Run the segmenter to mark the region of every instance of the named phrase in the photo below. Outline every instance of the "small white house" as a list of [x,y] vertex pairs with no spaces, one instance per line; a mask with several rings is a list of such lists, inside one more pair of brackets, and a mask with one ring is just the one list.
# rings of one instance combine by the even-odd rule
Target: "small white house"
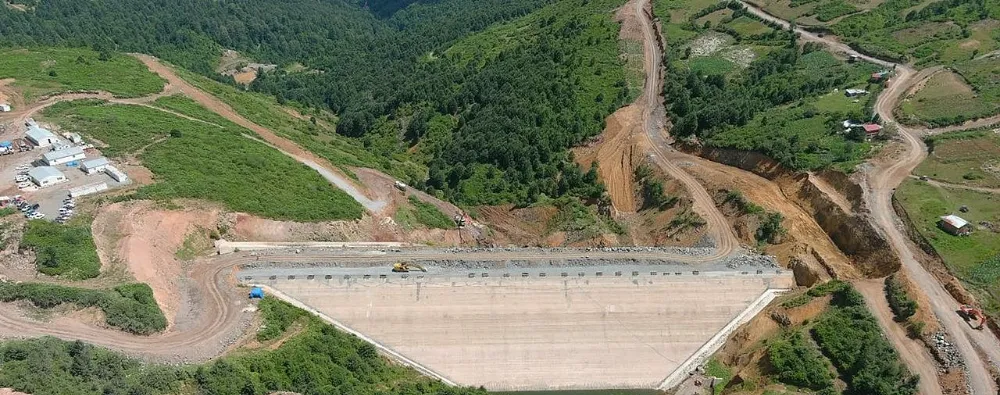
[[80,169],[89,175],[104,171],[110,164],[110,162],[107,158],[103,157],[100,157],[92,159],[86,160],[81,163]]
[[126,174],[115,167],[111,165],[107,165],[104,170],[106,174],[116,181],[120,183],[124,183],[129,180]]
[[27,139],[37,146],[42,147],[51,146],[60,142],[57,136],[50,131],[35,124],[28,127],[26,134]]
[[12,109],[10,105],[6,103],[0,103],[0,112],[10,112]]
[[29,176],[35,184],[41,187],[45,187],[67,181],[67,179],[63,173],[54,167],[46,166],[40,166],[29,170],[28,174]]
[[69,147],[64,149],[56,150],[43,154],[43,160],[47,165],[51,166],[68,163],[74,161],[84,159],[86,156],[83,149],[79,147]]
[[854,97],[866,95],[870,92],[867,91],[862,89],[846,89],[845,91],[845,95],[849,97]]

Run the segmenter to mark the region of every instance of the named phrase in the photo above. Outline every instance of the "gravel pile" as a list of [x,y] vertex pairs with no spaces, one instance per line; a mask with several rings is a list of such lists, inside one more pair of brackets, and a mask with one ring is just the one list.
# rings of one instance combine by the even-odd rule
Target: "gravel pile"
[[956,367],[965,367],[964,359],[958,350],[948,339],[947,335],[943,332],[936,332],[932,337],[934,347],[940,359],[941,359],[945,369]]
[[767,255],[755,255],[742,254],[726,259],[725,266],[731,269],[746,268],[757,268],[761,269],[766,268],[779,268],[778,262],[775,256]]

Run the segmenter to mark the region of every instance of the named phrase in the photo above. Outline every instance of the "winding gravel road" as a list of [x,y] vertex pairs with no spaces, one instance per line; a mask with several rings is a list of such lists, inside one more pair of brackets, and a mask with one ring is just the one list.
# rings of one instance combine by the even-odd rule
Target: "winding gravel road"
[[709,235],[713,238],[719,257],[728,255],[741,249],[739,241],[728,221],[715,204],[714,200],[704,187],[691,175],[678,166],[673,157],[683,160],[686,155],[672,149],[663,132],[663,122],[665,118],[665,112],[661,98],[662,76],[661,67],[662,57],[655,37],[656,33],[651,20],[645,12],[650,0],[632,0],[624,6],[635,14],[634,18],[641,22],[643,33],[645,76],[643,92],[635,104],[641,107],[642,124],[645,131],[645,136],[653,152],[652,159],[671,177],[682,183],[693,200],[693,210],[707,222]]
[[[905,65],[899,65],[862,54],[835,40],[797,28],[796,32],[806,40],[822,43],[844,53],[854,55],[869,62],[895,69],[896,74],[877,100],[876,110],[884,122],[897,124],[899,134],[906,146],[901,158],[869,172],[865,196],[874,217],[903,263],[903,269],[928,296],[933,311],[965,359],[968,366],[968,381],[974,394],[997,394],[995,382],[987,369],[988,360],[984,360],[976,349],[983,351],[994,364],[1000,361],[1000,341],[987,331],[974,331],[955,312],[958,304],[944,288],[916,259],[912,249],[917,247],[911,244],[901,229],[902,225],[891,205],[891,199],[896,187],[905,180],[926,157],[927,150],[921,138],[923,134],[964,129],[981,126],[998,120],[982,120],[973,124],[946,128],[942,131],[914,129],[897,123],[892,112],[909,88],[938,70],[926,69],[919,73]],[[751,13],[788,28],[789,23],[771,15],[753,5],[741,1]]]

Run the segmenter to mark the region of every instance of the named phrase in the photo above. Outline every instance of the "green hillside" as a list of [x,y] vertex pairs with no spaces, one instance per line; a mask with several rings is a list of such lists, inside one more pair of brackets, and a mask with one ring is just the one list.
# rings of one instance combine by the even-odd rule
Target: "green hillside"
[[[103,142],[102,153],[113,158],[123,158],[134,154],[155,176],[155,182],[138,190],[134,197],[149,199],[193,198],[222,202],[232,210],[257,214],[269,218],[308,221],[361,218],[362,207],[344,192],[333,187],[315,171],[262,143],[247,137],[254,133],[231,124],[216,125],[194,121],[144,106],[110,104],[92,101],[61,102],[46,109],[43,114],[45,118],[62,127]],[[207,113],[205,109],[193,105],[186,112]]]
[[[194,73],[181,73],[191,82],[223,99],[246,117],[274,130],[340,166],[371,166],[460,204],[532,203],[542,196],[597,196],[602,191],[567,159],[568,148],[600,132],[605,117],[636,94],[636,75],[625,76],[613,13],[625,0],[469,0],[356,2],[352,1],[205,3],[195,0],[151,4],[132,0],[96,0],[84,6],[68,0],[37,2],[31,12],[0,7],[0,45],[89,46],[104,54],[110,50],[149,53]],[[239,95],[236,88],[211,82],[207,77],[229,83],[232,79],[214,73],[223,49],[234,49],[250,60],[280,65],[277,71],[261,74],[248,88],[272,96]],[[273,104],[291,104],[305,116],[296,119]]]
[[119,97],[137,97],[159,92],[163,89],[164,81],[150,71],[135,58],[122,54],[100,53],[84,49],[50,48],[0,50],[0,79],[11,78],[15,79],[14,86],[22,90],[27,102],[48,94],[70,91],[105,91]]

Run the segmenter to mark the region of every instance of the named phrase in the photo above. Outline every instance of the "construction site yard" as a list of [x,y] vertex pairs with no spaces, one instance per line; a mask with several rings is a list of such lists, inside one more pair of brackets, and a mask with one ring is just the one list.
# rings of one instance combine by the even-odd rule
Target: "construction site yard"
[[394,358],[447,382],[499,391],[533,390],[658,388],[670,374],[683,365],[693,370],[692,362],[703,363],[713,347],[721,346],[729,332],[753,315],[776,295],[775,290],[791,288],[795,284],[789,272],[698,272],[653,265],[611,268],[589,267],[471,270],[432,268],[426,273],[392,273],[386,268],[335,268],[325,267],[286,269],[274,266],[242,270],[238,276],[248,284],[264,284],[270,293],[314,312],[323,318],[370,341]]

